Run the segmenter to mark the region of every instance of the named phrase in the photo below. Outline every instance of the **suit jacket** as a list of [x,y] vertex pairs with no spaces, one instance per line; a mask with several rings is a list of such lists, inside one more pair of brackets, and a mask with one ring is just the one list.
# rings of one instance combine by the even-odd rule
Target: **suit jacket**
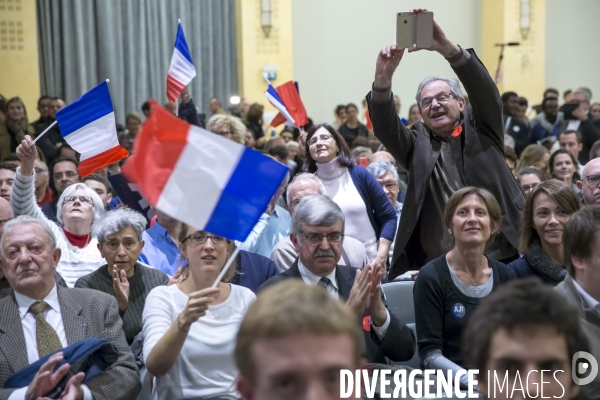
[[[578,130],[581,134],[583,144],[582,149],[579,154],[579,162],[583,165],[590,161],[590,152],[591,148],[596,141],[600,140],[600,119],[588,114],[588,119],[580,123]],[[561,125],[559,132],[563,132],[568,127],[569,120],[564,120]]]
[[[362,326],[362,319],[368,315],[366,312],[361,319],[360,328],[363,332],[365,338],[366,352],[367,359],[372,363],[382,363],[387,364],[385,357],[389,358],[393,361],[406,361],[411,359],[415,352],[416,346],[416,340],[412,330],[399,320],[393,313],[388,310],[391,320],[388,329],[384,338],[380,341],[373,329],[365,331]],[[336,275],[339,291],[340,300],[347,301],[356,276],[356,268],[340,265],[336,265]],[[258,293],[265,288],[287,279],[302,279],[298,266],[297,259],[292,266],[287,270],[271,278],[258,288]],[[385,298],[382,293],[384,304],[387,308]]]
[[[134,358],[127,344],[122,327],[122,323],[115,298],[105,293],[89,289],[72,289],[58,286],[58,295],[67,343],[71,345],[86,338],[103,338],[112,343],[118,350],[120,356],[113,365],[87,384],[95,400],[135,399],[141,390],[139,374]],[[13,294],[0,301],[0,388],[7,378],[29,365],[25,340],[17,303]],[[15,389],[0,389],[0,400],[6,400]]]
[[[510,116],[511,119],[506,130],[506,134],[510,135],[515,141],[515,151],[519,157],[524,148],[529,144],[529,137],[530,129],[527,123],[521,121],[515,116]],[[506,121],[507,117],[502,118],[504,122],[504,126],[506,126]]]
[[[469,48],[470,58],[466,63],[453,69],[464,86],[471,102],[463,111],[461,118],[462,134],[449,142],[455,163],[467,185],[484,188],[490,191],[498,201],[502,210],[500,230],[516,251],[519,236],[518,223],[525,200],[523,193],[505,162],[501,99],[497,88],[490,75],[473,50]],[[375,135],[402,166],[409,171],[407,192],[399,225],[389,277],[390,281],[410,269],[419,269],[426,263],[420,241],[420,215],[430,211],[422,208],[433,169],[440,155],[441,142],[423,123],[417,122],[410,129],[401,124],[396,113],[392,95],[386,103],[373,102],[369,92],[367,100]],[[441,226],[430,229],[445,229]]]

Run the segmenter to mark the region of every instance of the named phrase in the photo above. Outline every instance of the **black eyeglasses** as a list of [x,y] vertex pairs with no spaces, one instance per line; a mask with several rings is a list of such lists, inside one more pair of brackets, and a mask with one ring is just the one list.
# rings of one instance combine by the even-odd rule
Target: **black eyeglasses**
[[208,235],[203,232],[195,232],[185,238],[181,243],[185,243],[188,239],[194,244],[205,244],[209,238],[212,240],[213,244],[223,244],[227,242],[227,239],[223,237],[214,235]]
[[343,240],[344,234],[340,232],[333,232],[327,235],[317,233],[313,233],[303,234],[307,241],[310,245],[318,245],[322,243],[324,237],[327,237],[328,244],[340,244]]
[[228,131],[220,131],[218,132],[214,132],[218,135],[223,137],[232,136],[233,134],[232,132]]
[[93,199],[92,201],[91,197],[85,196],[66,196],[63,201],[66,205],[66,203],[71,203],[77,201],[77,200],[83,203],[93,204]]

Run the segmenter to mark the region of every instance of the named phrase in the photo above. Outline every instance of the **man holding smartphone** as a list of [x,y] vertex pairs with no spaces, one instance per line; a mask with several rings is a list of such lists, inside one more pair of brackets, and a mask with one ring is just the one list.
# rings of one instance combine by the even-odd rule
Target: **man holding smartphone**
[[[458,80],[435,77],[425,78],[419,86],[416,98],[423,120],[414,124],[410,129],[401,124],[395,110],[391,89],[392,77],[406,50],[393,45],[382,49],[377,58],[375,78],[371,92],[366,96],[375,135],[402,166],[409,171],[408,189],[399,226],[389,280],[409,270],[417,270],[430,261],[445,253],[443,243],[450,238],[443,222],[443,213],[446,201],[459,189],[466,186],[474,186],[487,189],[496,197],[503,211],[499,233],[488,246],[486,254],[492,258],[506,262],[518,257],[518,221],[526,199],[505,162],[503,135],[502,106],[499,92],[491,77],[472,49],[462,49],[447,38],[438,24],[434,21],[432,46],[429,50],[438,52],[449,62],[467,91],[471,103],[467,107]],[[420,50],[415,46],[407,50],[411,53]],[[418,9],[413,13],[418,14],[428,10]]]

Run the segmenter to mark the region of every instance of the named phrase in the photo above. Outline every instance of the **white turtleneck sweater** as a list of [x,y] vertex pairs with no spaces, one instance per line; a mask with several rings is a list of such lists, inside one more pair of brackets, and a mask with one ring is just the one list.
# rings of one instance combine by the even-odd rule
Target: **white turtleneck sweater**
[[325,187],[328,197],[334,201],[341,209],[345,216],[345,235],[355,238],[364,244],[369,260],[372,261],[376,258],[378,245],[376,234],[373,228],[368,215],[365,203],[360,195],[351,178],[348,168],[340,166],[337,157],[328,163],[317,164],[317,170],[316,175],[322,182]]

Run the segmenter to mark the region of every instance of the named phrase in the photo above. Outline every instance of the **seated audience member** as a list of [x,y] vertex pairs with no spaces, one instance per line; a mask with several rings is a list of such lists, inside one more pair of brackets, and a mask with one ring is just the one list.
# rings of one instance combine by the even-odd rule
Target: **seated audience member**
[[286,187],[290,175],[288,172],[282,182],[279,188],[272,198],[267,208],[244,242],[236,242],[236,246],[243,250],[261,255],[268,258],[276,244],[278,243],[290,234],[291,218],[290,213],[282,207],[276,204]]
[[[398,223],[400,220],[403,204],[397,200],[400,190],[400,181],[395,165],[388,161],[377,161],[369,164],[367,169],[379,183],[395,211],[397,216]],[[395,238],[390,247],[388,260],[391,264],[395,240]]]
[[334,117],[335,119],[333,124],[332,125],[337,129],[346,122],[346,106],[344,105],[339,105],[335,108],[334,113]]
[[297,280],[289,280],[263,290],[249,308],[241,323],[236,341],[235,360],[239,373],[237,388],[244,400],[276,400],[296,398],[301,399],[317,398],[310,394],[319,393],[318,399],[340,399],[339,385],[340,369],[354,370],[368,367],[364,358],[364,340],[357,327],[358,319],[350,308],[332,298],[325,290],[305,284]]
[[348,146],[350,146],[357,137],[368,137],[368,131],[365,125],[358,121],[358,109],[356,105],[351,103],[346,106],[346,120],[338,129],[338,131]]
[[51,182],[50,186],[54,194],[54,199],[50,202],[42,206],[41,209],[47,218],[54,222],[57,222],[57,202],[65,189],[75,183],[81,182],[81,178],[78,172],[78,167],[79,163],[74,159],[66,157],[57,157],[54,161],[50,169]]
[[263,122],[263,118],[264,106],[258,103],[254,103],[249,106],[248,110],[245,115],[245,120],[244,122],[247,128],[252,131],[256,140],[257,140],[265,136],[262,126]]
[[129,139],[133,142],[136,140],[142,124],[142,119],[140,115],[136,112],[132,112],[126,115],[126,119],[125,121]]
[[[444,210],[444,220],[446,229],[451,233],[453,243],[450,251],[421,268],[414,285],[414,293],[415,321],[418,340],[418,350],[422,365],[427,369],[437,369],[457,371],[465,367],[460,352],[460,337],[467,323],[479,305],[480,301],[501,285],[514,277],[512,271],[505,265],[484,255],[485,246],[498,232],[502,210],[493,195],[483,188],[466,187],[457,191],[448,201]],[[460,381],[466,383],[466,375]]]
[[528,196],[521,220],[519,250],[523,256],[509,265],[519,278],[534,275],[539,276],[544,282],[555,285],[562,281],[567,273],[564,267],[563,244],[563,230],[571,215],[580,209],[579,197],[569,186],[562,182],[553,179],[538,184]]
[[518,181],[521,188],[527,197],[535,187],[539,184],[547,179],[546,173],[534,167],[526,167],[519,172]]
[[14,153],[20,142],[24,139],[25,135],[35,136],[35,129],[29,124],[26,110],[23,101],[18,97],[13,97],[7,101],[4,109],[2,110],[5,114],[5,120],[0,123],[0,160],[2,160],[10,153]]
[[407,127],[410,128],[417,122],[422,122],[422,119],[419,108],[417,104],[413,104],[409,109],[409,117],[406,124]]
[[87,186],[95,191],[101,199],[104,206],[105,211],[109,210],[108,209],[108,205],[112,200],[111,186],[108,179],[99,174],[95,173],[87,176],[83,179],[83,183]]
[[353,148],[351,152],[354,159],[357,165],[359,164],[360,158],[367,158],[367,164],[370,160],[370,159],[373,154],[372,150],[370,148],[362,146],[358,146]]
[[303,198],[294,211],[294,219],[291,238],[300,257],[289,269],[270,279],[260,287],[259,291],[288,279],[300,279],[312,286],[320,285],[333,297],[344,301],[362,321],[361,328],[364,334],[369,362],[386,363],[385,357],[395,361],[405,361],[411,359],[415,349],[415,340],[412,331],[393,314],[387,310],[380,288],[383,271],[379,268],[366,265],[363,270],[337,264],[341,255],[342,243],[344,239],[345,217],[339,206],[325,195],[315,194]]
[[59,152],[59,157],[62,157],[71,159],[76,161],[79,162],[79,155],[70,145],[65,143],[60,147]]
[[289,154],[287,150],[287,148],[288,147],[279,145],[271,148],[269,150],[268,154],[273,157],[279,162],[287,166],[289,158]]
[[293,140],[293,130],[289,130],[288,126],[287,129],[285,129],[280,133],[280,137],[284,139],[285,143],[286,144],[292,140]]
[[[558,102],[559,93],[556,89],[552,88],[547,88],[544,92],[542,98],[544,100],[547,98],[553,98],[557,100]],[[542,106],[543,105],[540,104],[532,106],[532,109],[538,114],[544,110],[542,110]]]
[[139,260],[146,264],[162,271],[170,276],[174,275],[180,265],[180,252],[177,240],[179,233],[181,222],[173,218],[154,207],[157,218],[153,226],[149,228],[143,233],[142,238],[145,244],[141,252]]
[[583,202],[585,205],[600,204],[600,158],[590,160],[585,166],[582,172],[581,180],[577,182],[577,186],[583,196]]
[[592,160],[596,158],[600,158],[600,139],[593,144],[589,154],[590,160]]
[[10,201],[12,187],[15,177],[17,167],[15,165],[2,162],[0,165],[0,196],[8,201]]
[[558,140],[560,148],[569,151],[573,156],[575,160],[575,164],[577,172],[581,176],[583,165],[578,161],[579,157],[579,153],[581,152],[583,146],[581,134],[576,131],[567,131],[561,132],[558,137]]
[[158,399],[191,399],[236,398],[234,384],[238,373],[233,358],[236,334],[245,312],[256,297],[249,289],[227,283],[235,273],[234,265],[230,268],[216,288],[212,286],[234,249],[234,242],[182,224],[178,238],[182,255],[188,262],[187,272],[181,282],[170,286],[160,286],[151,291],[147,297],[143,315],[143,354],[147,370],[157,378],[155,389]]
[[20,165],[20,160],[16,154],[15,153],[11,153],[2,159],[2,162],[15,165],[15,167],[21,166]]
[[577,171],[577,159],[568,151],[564,149],[560,149],[551,154],[549,165],[549,176],[562,182],[563,182],[573,189],[575,192],[579,192],[576,182],[580,177]]
[[518,158],[515,151],[512,147],[506,146],[504,147],[506,163],[509,169],[514,176],[515,173],[515,169],[517,164]]
[[528,124],[522,121],[518,118],[519,108],[519,96],[514,92],[506,92],[501,96],[502,105],[504,133],[511,136],[515,142],[515,150],[518,156],[528,144],[529,136],[529,129]]
[[53,196],[52,191],[49,187],[49,180],[48,167],[44,162],[40,160],[36,160],[34,164],[35,176],[35,191],[36,199],[38,206],[41,206],[51,202]]
[[217,115],[222,114],[220,115],[225,115],[226,113],[222,106],[221,102],[215,97],[211,97],[209,101],[209,109],[212,114],[213,115]]
[[520,121],[526,123],[529,127],[529,120],[527,117],[527,112],[529,107],[528,100],[524,97],[519,96],[518,101],[518,109],[517,116]]
[[[600,319],[598,315],[598,309],[600,302],[600,205],[596,204],[583,208],[571,216],[570,220],[566,225],[564,235],[564,252],[565,262],[568,273],[563,282],[557,285],[555,289],[567,298],[572,305],[577,308],[582,328],[590,342],[591,353],[596,360],[600,360]],[[600,376],[597,376],[591,383],[581,387],[582,397],[587,399],[600,398]]]
[[558,110],[558,99],[550,97],[543,100],[541,106],[542,111],[532,119],[530,125],[529,143],[531,144],[540,141],[548,141],[552,142],[557,139],[564,119],[564,113]]
[[244,138],[244,145],[249,148],[254,149],[256,144],[256,139],[255,141],[254,135],[251,130],[246,130],[246,132]]
[[26,215],[45,220],[56,237],[57,244],[61,251],[61,255],[57,265],[57,271],[65,280],[69,287],[73,287],[77,279],[94,271],[106,263],[101,255],[96,238],[92,236],[91,229],[92,223],[100,218],[104,212],[104,207],[97,193],[82,183],[74,184],[64,189],[57,203],[57,215],[58,225],[48,220],[36,204],[34,166],[37,150],[28,135],[17,149],[17,154],[23,163],[16,173],[11,200],[11,204],[16,215]]
[[[293,224],[293,216],[295,209],[303,197],[313,194],[327,195],[322,182],[313,174],[307,173],[302,173],[295,176],[287,188],[286,198]],[[346,235],[342,244],[341,258],[338,265],[346,265],[361,269],[369,262],[364,245],[359,241]],[[270,257],[274,262],[277,268],[278,272],[282,272],[290,268],[298,258],[298,254],[289,236],[287,236],[276,245],[271,253]]]
[[291,160],[295,160],[299,152],[299,143],[295,141],[291,140],[286,143],[286,147],[288,151],[289,159]]
[[[3,317],[2,328],[4,336],[0,343],[0,387],[12,375],[45,356],[87,338],[100,338],[109,341],[117,350],[118,358],[112,365],[83,385],[84,372],[79,373],[70,378],[60,398],[67,399],[128,400],[136,397],[141,388],[138,369],[125,339],[115,299],[97,291],[65,288],[57,285],[54,278],[54,273],[61,255],[61,249],[57,247],[55,234],[46,222],[29,216],[21,216],[4,224],[4,233],[1,240],[2,254],[1,267],[14,292],[13,296],[6,297],[0,301],[0,313]],[[0,389],[0,398],[38,399],[54,388],[69,370],[69,364],[49,373],[63,356],[60,352],[53,356],[43,365],[30,385],[20,389]],[[27,274],[23,273],[24,268],[28,270]]]
[[373,266],[386,271],[386,265],[390,246],[395,237],[397,222],[396,213],[386,196],[380,184],[362,167],[355,165],[347,145],[340,133],[328,124],[316,124],[308,131],[305,170],[316,175],[323,183],[328,197],[338,204],[346,216],[347,225],[346,234],[362,242],[367,250],[367,255]]
[[144,244],[142,237],[146,224],[146,218],[136,211],[129,209],[119,209],[107,213],[99,220],[95,222],[92,228],[93,235],[98,241],[98,247],[102,256],[106,260],[106,264],[95,271],[78,279],[75,288],[86,288],[98,290],[108,294],[116,298],[127,342],[131,344],[136,335],[142,330],[142,315],[146,298],[149,292],[157,286],[166,285],[169,281],[168,275],[158,269],[152,268],[137,261]]
[[589,161],[589,154],[592,144],[600,139],[600,119],[589,114],[591,96],[588,89],[580,88],[571,93],[571,97],[568,103],[579,105],[572,113],[572,119],[562,121],[560,131],[573,130],[580,132],[582,139],[583,146],[579,156],[579,162],[584,165]]
[[[589,347],[582,331],[575,309],[553,290],[536,279],[531,278],[524,280],[515,280],[503,286],[486,298],[471,317],[462,339],[463,356],[468,368],[479,369],[478,389],[487,399],[518,399],[541,398],[540,393],[546,398],[574,399],[582,387],[574,384],[571,376],[572,359],[579,351],[589,351]],[[506,377],[509,384],[501,384]]]
[[550,157],[550,152],[545,146],[533,144],[526,147],[521,154],[521,155],[517,164],[516,171],[517,175],[523,169],[529,167],[535,167],[543,171],[547,171]]
[[242,121],[238,118],[230,115],[222,114],[214,114],[207,122],[206,129],[218,135],[238,143],[244,144],[244,137],[247,130]]

